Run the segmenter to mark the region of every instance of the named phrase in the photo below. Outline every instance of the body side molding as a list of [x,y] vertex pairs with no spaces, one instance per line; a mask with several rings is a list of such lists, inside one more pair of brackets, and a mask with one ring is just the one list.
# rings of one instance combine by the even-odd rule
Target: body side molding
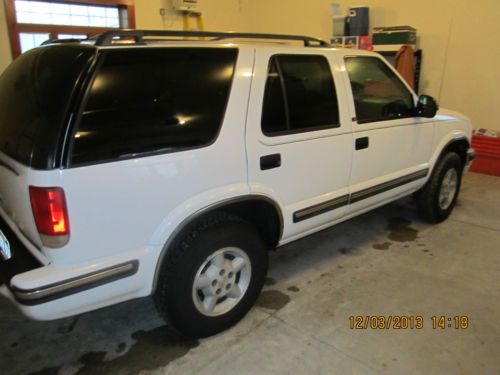
[[401,186],[406,184],[426,177],[429,172],[429,168],[428,168],[373,186],[350,194],[351,195],[344,195],[294,212],[293,217],[293,222],[296,223],[313,217],[344,206],[353,203],[369,198],[373,196]]

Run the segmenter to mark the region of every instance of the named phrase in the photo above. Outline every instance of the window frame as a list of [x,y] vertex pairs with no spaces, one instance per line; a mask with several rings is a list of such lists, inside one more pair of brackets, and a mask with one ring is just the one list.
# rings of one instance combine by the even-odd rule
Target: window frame
[[[115,30],[115,28],[79,26],[58,25],[30,24],[18,23],[16,15],[15,0],[4,0],[7,25],[9,36],[11,51],[11,56],[13,60],[21,54],[20,33],[48,33],[51,38],[56,38],[57,34],[77,34],[94,35],[102,33],[109,30]],[[77,5],[90,5],[113,6],[118,6],[119,10],[120,24],[120,28],[135,29],[136,25],[135,16],[135,0],[130,0],[43,0],[55,3],[71,3]]]
[[352,88],[352,84],[347,67],[346,61],[349,59],[371,59],[380,61],[380,63],[387,67],[389,71],[393,73],[395,78],[399,81],[403,89],[408,93],[411,98],[413,106],[412,107],[414,111],[416,108],[416,97],[412,90],[408,86],[405,81],[401,79],[391,66],[383,59],[376,56],[356,55],[345,55],[343,59],[344,61],[345,71],[349,85],[352,103],[353,105],[356,122],[357,125],[371,124],[376,122],[380,122],[391,121],[410,118],[416,117],[415,112],[407,116],[392,118],[380,118],[373,120],[359,120],[354,99],[354,93]]
[[[300,56],[317,57],[321,58],[326,62],[333,86],[335,94],[338,117],[338,123],[335,124],[321,125],[301,129],[287,130],[270,133],[265,132],[263,128],[263,122],[265,93],[267,87],[268,79],[267,75],[264,84],[264,91],[262,94],[263,101],[262,102],[260,128],[261,132],[265,137],[272,138],[290,135],[307,133],[324,130],[340,128],[341,126],[341,117],[339,101],[339,94],[330,62],[326,56],[321,54],[304,54],[282,53],[280,54],[274,54],[269,57],[266,73],[269,74],[269,70],[273,61],[273,59],[281,57],[293,57]],[[280,64],[277,61],[276,66],[278,71],[281,88],[283,92],[284,102],[284,109],[288,129],[290,122],[290,115],[287,96],[286,87],[282,73]]]

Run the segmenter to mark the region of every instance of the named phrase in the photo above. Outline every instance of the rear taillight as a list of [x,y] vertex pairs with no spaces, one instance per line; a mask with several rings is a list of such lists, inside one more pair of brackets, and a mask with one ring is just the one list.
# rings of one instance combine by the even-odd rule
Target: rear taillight
[[68,215],[65,197],[63,189],[59,187],[36,187],[30,186],[29,191],[32,209],[37,229],[45,246],[58,247],[65,245],[68,241],[70,232]]

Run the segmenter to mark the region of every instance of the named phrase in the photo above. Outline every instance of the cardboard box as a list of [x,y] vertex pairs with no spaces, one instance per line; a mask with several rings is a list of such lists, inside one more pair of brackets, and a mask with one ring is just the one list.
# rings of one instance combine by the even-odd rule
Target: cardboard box
[[[472,147],[476,152],[476,157],[471,166],[470,167],[470,171],[480,173],[498,176],[500,176],[500,139],[497,132],[491,131],[480,132],[485,129],[481,129],[472,135]],[[484,135],[481,134],[489,134],[492,136]]]

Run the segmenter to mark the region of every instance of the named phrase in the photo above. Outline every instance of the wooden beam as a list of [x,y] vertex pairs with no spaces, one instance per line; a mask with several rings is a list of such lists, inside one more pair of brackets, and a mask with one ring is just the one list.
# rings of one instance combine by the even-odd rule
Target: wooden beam
[[[14,59],[21,54],[21,49],[19,33],[23,32],[32,33],[48,33],[52,36],[60,33],[65,34],[75,34],[96,35],[114,28],[95,27],[56,25],[26,24],[17,24],[15,5],[15,0],[4,0],[5,10],[11,48],[12,59]],[[119,10],[120,24],[120,28],[135,29],[136,25],[135,14],[135,0],[58,0],[54,1],[50,0],[44,0],[56,3],[66,3],[86,5],[118,6]]]

